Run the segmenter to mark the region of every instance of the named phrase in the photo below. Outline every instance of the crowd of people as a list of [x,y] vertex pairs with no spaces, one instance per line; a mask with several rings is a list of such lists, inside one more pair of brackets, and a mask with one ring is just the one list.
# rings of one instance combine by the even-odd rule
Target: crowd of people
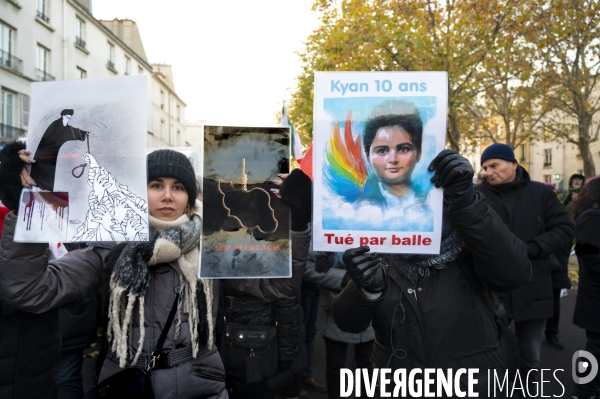
[[[556,349],[562,348],[558,328],[561,291],[570,285],[566,266],[573,246],[579,259],[580,277],[574,323],[586,331],[586,350],[600,359],[600,318],[596,315],[600,299],[600,178],[586,184],[582,175],[572,175],[566,195],[559,197],[550,186],[530,180],[527,171],[519,165],[510,146],[493,143],[481,155],[482,170],[475,185],[471,162],[452,150],[442,150],[429,165],[433,185],[445,189],[440,254],[376,254],[367,246],[351,248],[342,253],[316,252],[311,247],[312,181],[299,168],[282,177],[273,193],[291,207],[292,277],[268,279],[198,279],[202,210],[201,194],[192,165],[182,153],[162,149],[148,154],[148,208],[151,231],[149,242],[94,242],[49,256],[49,244],[13,241],[22,182],[24,144],[15,141],[0,151],[0,200],[10,212],[4,213],[0,260],[0,398],[83,398],[81,371],[83,348],[96,339],[97,324],[105,331],[96,364],[97,382],[86,398],[309,398],[309,391],[327,393],[329,398],[340,398],[340,371],[347,363],[348,345],[353,345],[356,368],[397,369],[431,368],[442,369],[479,368],[480,374],[474,391],[487,398],[488,370],[503,374],[506,370],[528,375],[540,368],[540,347],[544,337]],[[317,331],[325,339],[327,381],[321,382],[312,374],[312,358]],[[598,378],[577,386],[572,398],[598,398],[600,387]],[[513,334],[519,340],[514,348],[507,343]],[[457,382],[466,391],[466,375]],[[392,124],[387,129],[404,129]]]

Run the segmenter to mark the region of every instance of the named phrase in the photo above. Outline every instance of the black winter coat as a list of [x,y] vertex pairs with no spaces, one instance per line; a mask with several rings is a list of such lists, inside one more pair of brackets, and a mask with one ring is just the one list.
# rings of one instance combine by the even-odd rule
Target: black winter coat
[[600,232],[597,230],[600,225],[600,209],[588,209],[580,214],[576,221],[577,237],[576,253],[577,253],[579,265],[579,282],[577,300],[573,320],[574,324],[586,330],[600,333],[600,319],[598,310],[600,309]]
[[571,288],[571,282],[568,273],[568,264],[571,251],[572,245],[569,245],[555,251],[555,255],[557,260],[560,265],[559,269],[552,268],[551,273],[552,287],[554,290],[567,288],[565,289]]
[[0,371],[0,397],[8,399],[29,398],[45,398],[47,393],[54,383],[54,366],[58,360],[61,344],[58,321],[58,309],[52,309],[40,314],[36,314],[18,310],[3,303],[0,315]]
[[[248,385],[244,380],[237,379],[229,373],[227,377],[227,387],[237,393],[247,393],[269,391],[282,388],[291,381],[294,373],[300,371],[300,361],[293,362],[298,359],[298,352],[300,344],[300,309],[299,296],[284,297],[273,302],[266,302],[261,299],[240,292],[224,284],[223,288],[224,294],[224,311],[228,321],[245,325],[265,325],[276,326],[277,356],[277,371],[269,380]],[[220,325],[219,332],[224,327]],[[227,344],[221,341],[220,345]],[[226,363],[226,373],[228,368]]]
[[100,285],[102,277],[102,260],[111,248],[109,243],[99,243],[94,247],[72,252],[59,259],[48,261],[47,244],[33,244],[15,243],[13,239],[16,222],[16,216],[12,211],[5,219],[0,256],[0,399],[24,398],[33,399],[46,397],[54,382],[54,366],[58,358],[61,345],[61,338],[59,330],[58,308],[90,295],[96,291]]
[[68,305],[64,306],[59,309],[60,331],[62,342],[61,351],[65,351],[86,348],[92,343],[96,341],[96,328],[97,324],[96,317],[96,295],[94,294]]
[[522,287],[500,296],[508,315],[518,321],[545,319],[553,317],[553,299],[551,275],[551,267],[548,256],[560,248],[570,245],[574,237],[574,227],[566,211],[551,188],[541,183],[531,181],[526,170],[519,166],[517,170],[517,176],[515,182],[494,186],[485,181],[474,188],[484,194],[486,201],[498,214],[511,231],[521,240],[528,245],[528,251],[533,269],[533,276],[530,282]]
[[[253,393],[280,389],[292,381],[293,375],[301,370],[303,361],[299,348],[302,337],[300,295],[300,287],[307,262],[311,236],[310,228],[304,232],[291,231],[292,245],[292,277],[288,278],[258,279],[223,279],[223,286],[224,300],[220,310],[220,315],[225,314],[227,321],[247,325],[264,325],[277,326],[277,373],[266,381],[250,384],[245,381],[234,377],[228,371],[228,365],[225,361],[228,389],[237,393]],[[223,330],[223,317],[219,317],[218,334],[219,338]],[[219,342],[220,347],[226,342]]]
[[[371,322],[375,331],[372,359],[374,368],[410,369],[415,368],[479,368],[480,396],[487,396],[485,389],[487,369],[495,369],[504,373],[504,355],[499,342],[499,335],[492,309],[483,301],[483,295],[488,295],[484,286],[495,291],[507,291],[526,284],[531,276],[531,264],[527,257],[527,246],[512,234],[501,222],[497,214],[488,207],[480,194],[476,194],[476,201],[466,208],[445,215],[462,239],[468,249],[464,250],[455,261],[448,263],[444,269],[432,271],[428,277],[418,279],[415,286],[393,266],[387,268],[387,290],[378,300],[368,300],[352,281],[336,298],[333,305],[333,318],[342,330],[355,333],[365,330]],[[472,285],[459,266],[459,262],[466,268],[472,268],[483,284],[478,287]]]

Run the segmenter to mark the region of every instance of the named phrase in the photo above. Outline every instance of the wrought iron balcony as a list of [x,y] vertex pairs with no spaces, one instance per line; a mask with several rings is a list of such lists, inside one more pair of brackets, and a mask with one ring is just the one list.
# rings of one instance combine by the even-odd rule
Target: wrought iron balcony
[[77,45],[81,47],[85,49],[86,43],[82,38],[77,36],[75,39],[76,46]]
[[26,131],[23,129],[3,124],[0,124],[0,142],[9,142],[22,137],[25,137]]
[[107,60],[107,67],[112,68],[110,69],[115,69],[114,66],[114,62],[110,60]]
[[37,10],[37,17],[38,17],[47,23],[49,23],[49,17],[43,12],[39,10]]
[[15,57],[7,52],[0,50],[0,65],[13,70],[21,74],[23,73],[23,61],[16,57]]
[[37,76],[37,80],[40,81],[52,81],[56,78],[45,71],[36,68]]

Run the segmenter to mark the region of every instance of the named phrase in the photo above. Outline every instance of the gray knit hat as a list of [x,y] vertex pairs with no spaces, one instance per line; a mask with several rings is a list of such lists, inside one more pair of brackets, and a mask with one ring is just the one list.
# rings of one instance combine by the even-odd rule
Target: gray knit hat
[[192,165],[185,155],[177,151],[166,149],[161,149],[148,154],[147,159],[148,182],[158,178],[170,177],[182,183],[185,188],[188,195],[188,204],[194,206],[197,194],[196,179],[194,170]]

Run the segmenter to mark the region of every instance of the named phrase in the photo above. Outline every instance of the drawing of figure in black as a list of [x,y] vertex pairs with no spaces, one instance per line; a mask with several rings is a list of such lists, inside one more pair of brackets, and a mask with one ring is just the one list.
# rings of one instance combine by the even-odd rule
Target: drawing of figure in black
[[54,186],[57,160],[60,149],[62,145],[69,141],[85,141],[89,132],[73,127],[68,123],[74,114],[73,109],[65,109],[61,111],[61,117],[50,124],[46,130],[41,140],[33,157],[34,162],[31,166],[30,175],[41,189],[49,191],[54,191]]

